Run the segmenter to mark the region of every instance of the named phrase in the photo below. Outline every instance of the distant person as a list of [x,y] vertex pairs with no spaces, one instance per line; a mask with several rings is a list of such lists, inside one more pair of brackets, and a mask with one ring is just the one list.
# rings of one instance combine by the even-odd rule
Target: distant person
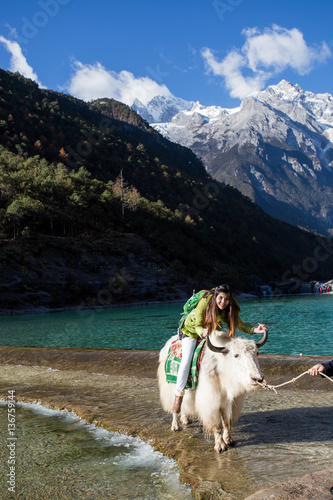
[[308,370],[308,373],[313,376],[322,374],[323,373],[328,376],[333,376],[333,360],[323,363],[318,363]]
[[269,331],[265,324],[260,324],[256,327],[249,323],[244,323],[239,314],[240,307],[237,301],[233,296],[232,291],[229,285],[224,284],[205,292],[194,309],[185,318],[179,329],[179,339],[182,340],[182,356],[177,378],[174,404],[172,410],[175,413],[180,413],[181,405],[185,391],[184,390],[189,373],[194,352],[197,344],[197,340],[208,336],[215,330],[222,331],[222,323],[227,325],[226,337],[235,337],[235,328],[247,334],[262,333]]

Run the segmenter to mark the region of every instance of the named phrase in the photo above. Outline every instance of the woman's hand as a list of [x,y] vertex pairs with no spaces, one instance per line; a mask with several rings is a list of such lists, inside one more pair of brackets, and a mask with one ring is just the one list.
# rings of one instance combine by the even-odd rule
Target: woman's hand
[[253,328],[253,333],[263,333],[268,331],[268,327],[264,324],[260,324],[259,322],[258,327]]
[[203,330],[202,334],[203,338],[207,337],[208,333],[208,328],[207,328],[203,329]]

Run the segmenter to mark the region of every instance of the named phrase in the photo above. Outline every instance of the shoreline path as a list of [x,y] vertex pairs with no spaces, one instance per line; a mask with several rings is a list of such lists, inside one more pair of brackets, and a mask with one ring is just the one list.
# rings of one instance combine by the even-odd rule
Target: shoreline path
[[[332,383],[321,377],[304,376],[276,394],[259,389],[247,396],[239,423],[233,433],[237,446],[220,455],[214,453],[212,439],[204,435],[200,423],[195,421],[180,432],[170,433],[171,416],[163,411],[160,404],[156,378],[158,351],[141,351],[12,347],[0,347],[0,398],[6,399],[9,390],[15,390],[16,401],[37,402],[52,408],[71,410],[86,421],[110,430],[138,436],[166,455],[177,459],[181,481],[191,485],[193,495],[196,500],[225,498],[239,500],[329,499],[333,497],[330,491],[333,486],[332,452],[330,452],[333,436],[333,396]],[[319,360],[326,361],[326,357],[260,355],[260,365],[269,384],[278,384],[298,375]]]

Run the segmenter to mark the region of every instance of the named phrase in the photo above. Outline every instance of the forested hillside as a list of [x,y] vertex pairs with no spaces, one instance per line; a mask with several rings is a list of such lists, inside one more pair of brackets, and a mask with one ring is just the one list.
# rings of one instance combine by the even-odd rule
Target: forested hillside
[[[188,277],[200,287],[228,280],[241,290],[251,287],[251,275],[257,275],[263,280],[281,280],[286,271],[313,255],[318,243],[316,235],[303,231],[271,218],[250,201],[234,189],[212,180],[207,174],[201,162],[187,149],[166,140],[128,107],[114,100],[102,99],[88,104],[73,97],[52,91],[39,89],[35,83],[18,75],[0,70],[0,220],[3,254],[6,255],[5,245],[30,248],[38,241],[47,246],[48,238],[66,238],[73,247],[78,240],[81,249],[85,240],[106,238],[113,235],[139,234],[163,260],[166,272],[167,267],[186,283]],[[333,274],[332,258],[320,261],[308,279],[325,279]],[[7,259],[3,258],[2,263],[8,272]]]

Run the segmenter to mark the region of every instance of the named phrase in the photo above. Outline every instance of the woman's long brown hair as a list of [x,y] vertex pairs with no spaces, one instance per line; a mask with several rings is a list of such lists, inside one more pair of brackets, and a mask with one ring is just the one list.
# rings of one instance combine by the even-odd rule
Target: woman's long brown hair
[[233,300],[232,291],[229,285],[221,285],[210,290],[205,292],[203,298],[207,297],[211,294],[211,298],[208,303],[206,308],[206,312],[204,321],[203,326],[208,329],[208,334],[217,329],[218,324],[217,317],[218,307],[216,303],[216,297],[221,293],[226,293],[229,297],[229,304],[224,310],[227,316],[226,320],[227,324],[227,337],[234,337],[235,335],[234,301]]

